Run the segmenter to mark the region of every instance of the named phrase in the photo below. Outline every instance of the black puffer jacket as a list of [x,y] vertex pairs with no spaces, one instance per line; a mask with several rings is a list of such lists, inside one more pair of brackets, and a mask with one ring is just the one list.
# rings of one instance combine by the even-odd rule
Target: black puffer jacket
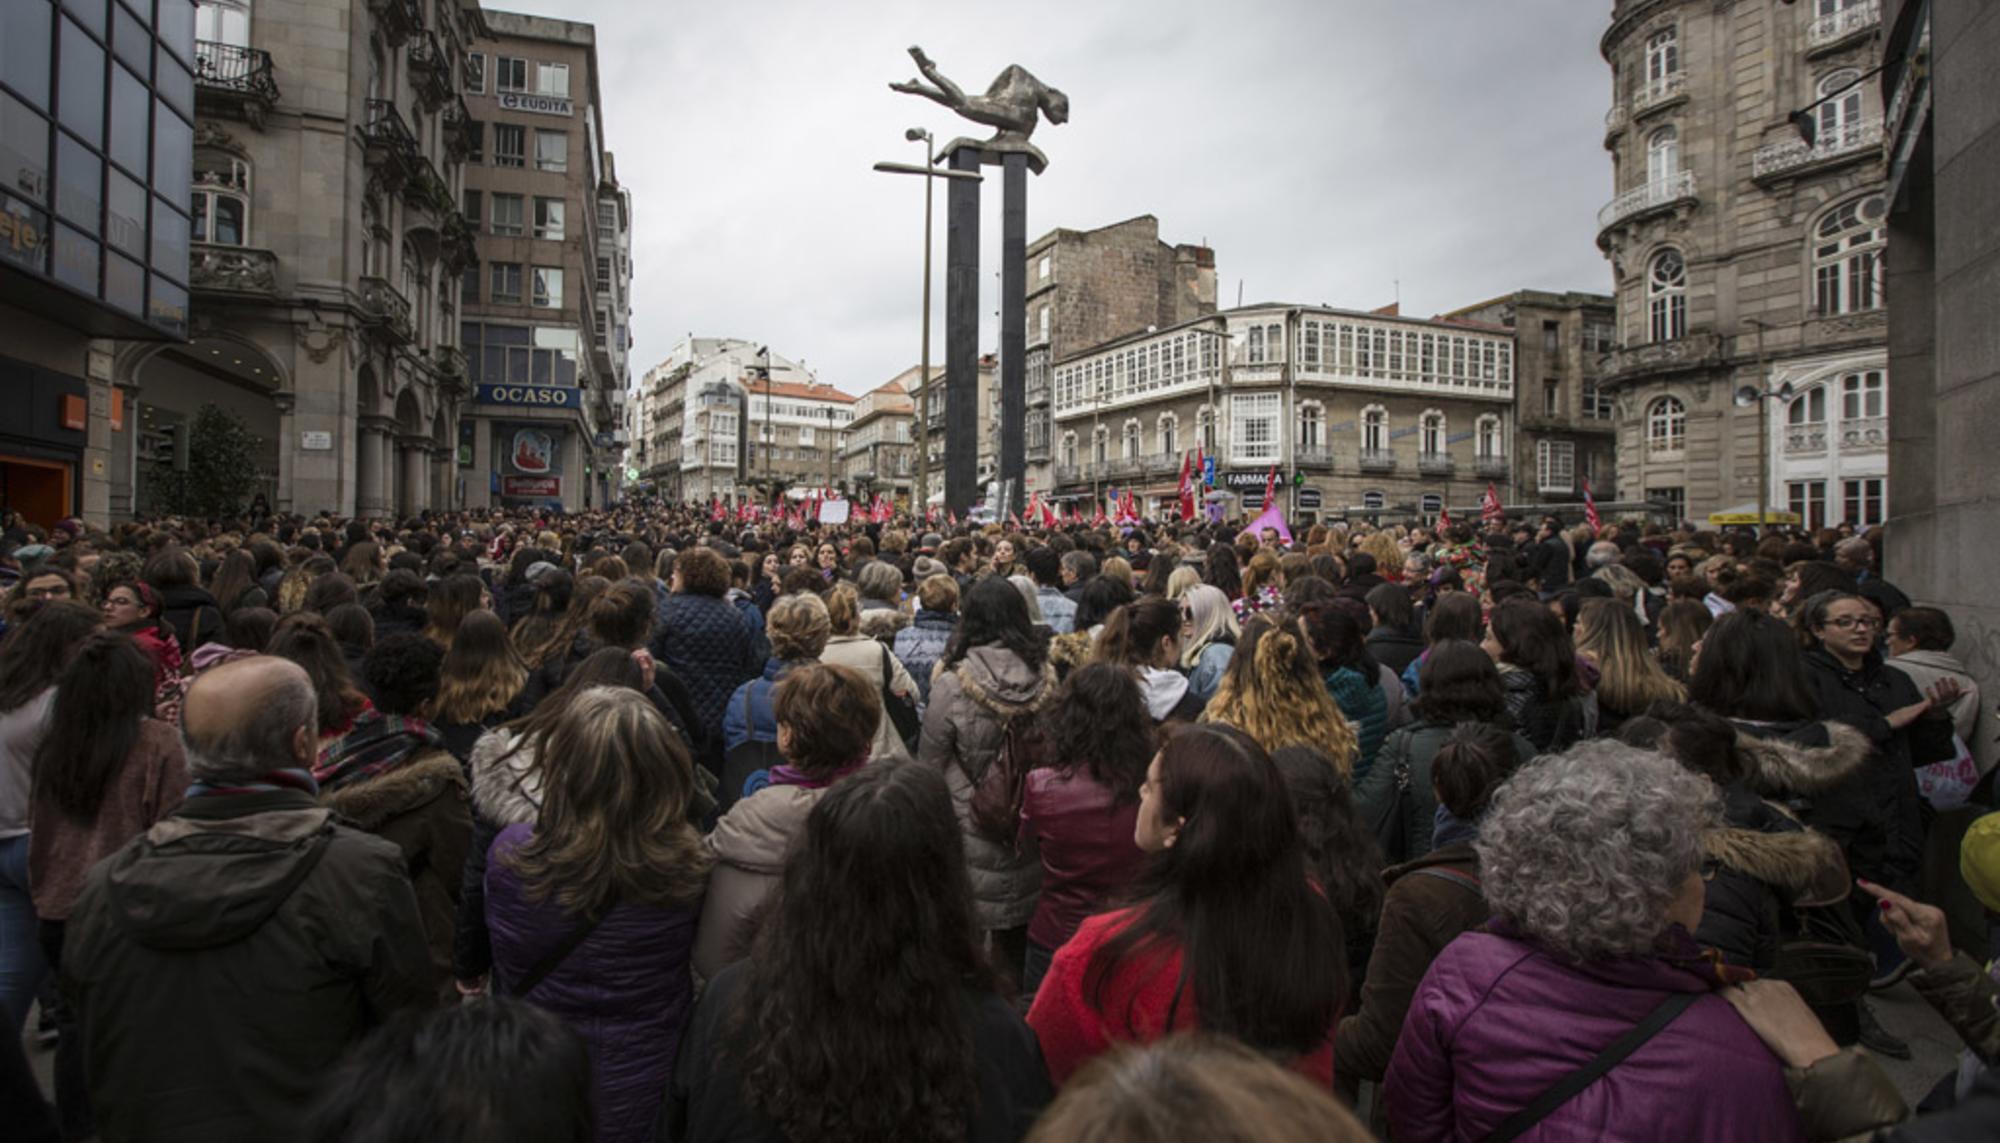
[[1502,663],[1501,674],[1507,712],[1520,732],[1541,753],[1560,753],[1580,741],[1596,736],[1597,708],[1594,694],[1578,694],[1559,699],[1548,699],[1542,681],[1534,673]]
[[1799,931],[1797,909],[1831,906],[1847,897],[1847,866],[1838,847],[1829,837],[1810,829],[1742,784],[1724,791],[1726,828],[1711,833],[1704,842],[1705,855],[1718,866],[1707,886],[1703,917],[1695,936],[1703,946],[1719,950],[1727,962],[1768,974],[1777,966],[1780,945]]
[[1955,754],[1948,715],[1922,717],[1899,731],[1889,726],[1887,714],[1923,700],[1915,683],[1899,669],[1886,665],[1878,654],[1870,654],[1858,670],[1849,670],[1823,649],[1813,649],[1803,656],[1820,713],[1863,732],[1879,756],[1870,771],[1873,804],[1884,817],[1885,834],[1882,855],[1848,853],[1857,874],[1898,889],[1910,889],[1922,864],[1928,809],[1918,790],[1914,767],[1949,759]]
[[161,591],[161,620],[171,628],[180,647],[189,655],[203,643],[221,641],[224,629],[224,621],[215,599],[208,591],[197,586],[188,585],[168,588]]

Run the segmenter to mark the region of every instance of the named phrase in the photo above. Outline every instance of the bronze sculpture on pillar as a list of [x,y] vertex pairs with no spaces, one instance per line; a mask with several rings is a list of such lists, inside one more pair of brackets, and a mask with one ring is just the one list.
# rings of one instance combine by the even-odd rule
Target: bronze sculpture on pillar
[[[954,171],[969,171],[988,164],[1004,168],[1000,354],[999,474],[1004,499],[990,506],[999,518],[1022,505],[1025,470],[1025,189],[1027,172],[1043,173],[1048,159],[1028,140],[1042,119],[1059,126],[1069,118],[1069,99],[1018,65],[1008,65],[981,96],[971,96],[942,74],[919,46],[908,49],[924,79],[890,84],[892,90],[931,99],[970,120],[997,129],[991,140],[957,139],[943,146],[940,155]],[[977,400],[979,346],[979,183],[953,180],[948,193],[947,247],[945,504],[956,513],[969,509],[977,496],[978,431],[981,414]]]

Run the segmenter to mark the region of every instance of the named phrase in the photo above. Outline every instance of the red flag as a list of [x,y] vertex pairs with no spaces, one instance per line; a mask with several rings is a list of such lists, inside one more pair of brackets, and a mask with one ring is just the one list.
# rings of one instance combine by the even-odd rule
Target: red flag
[[1599,513],[1597,509],[1589,481],[1586,479],[1582,481],[1586,519],[1594,535],[1601,530],[1602,525]]
[[1502,521],[1504,514],[1500,499],[1494,484],[1490,483],[1482,500],[1481,509],[1482,522],[1489,526],[1497,525]]
[[1203,447],[1199,442],[1194,455],[1193,468],[1197,482],[1205,487],[1207,483],[1206,460]]
[[949,510],[947,514],[948,520],[951,526],[956,527],[959,522],[955,510]]
[[1180,519],[1184,522],[1192,520],[1195,514],[1195,500],[1192,481],[1194,471],[1191,458],[1184,454],[1177,495]]
[[1102,502],[1093,498],[1094,502],[1094,513],[1091,522],[1093,526],[1103,526],[1107,521]]
[[1450,517],[1448,507],[1441,507],[1439,515],[1436,523],[1436,530],[1441,533],[1449,529],[1452,525],[1452,521]]
[[1267,506],[1273,502],[1277,473],[1277,467],[1274,463],[1267,477],[1266,488],[1264,494],[1264,502]]

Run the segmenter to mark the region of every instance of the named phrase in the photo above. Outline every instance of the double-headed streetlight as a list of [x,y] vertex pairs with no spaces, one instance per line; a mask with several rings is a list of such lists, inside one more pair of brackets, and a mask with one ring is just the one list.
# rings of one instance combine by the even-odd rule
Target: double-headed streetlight
[[907,141],[923,143],[926,153],[926,164],[922,166],[891,162],[876,162],[872,168],[880,172],[918,175],[926,177],[923,247],[922,323],[920,366],[916,407],[917,431],[917,494],[913,499],[913,513],[922,521],[928,508],[929,489],[928,428],[928,399],[930,383],[930,327],[932,274],[933,180],[940,178],[981,181],[982,176],[974,171],[938,170],[935,165],[934,138],[926,128],[914,127],[905,131]]
[[1765,321],[1755,318],[1745,318],[1742,323],[1756,329],[1756,351],[1758,384],[1739,387],[1734,394],[1734,403],[1739,407],[1757,406],[1759,411],[1758,425],[1759,457],[1757,534],[1761,536],[1768,525],[1768,500],[1770,483],[1769,434],[1769,401],[1789,402],[1794,394],[1794,387],[1789,381],[1774,389],[1769,387],[1764,348]]

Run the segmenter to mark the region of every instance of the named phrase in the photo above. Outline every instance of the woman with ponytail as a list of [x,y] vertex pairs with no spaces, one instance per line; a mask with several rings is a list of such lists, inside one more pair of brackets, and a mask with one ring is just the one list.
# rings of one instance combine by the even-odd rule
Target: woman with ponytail
[[1155,723],[1192,721],[1200,716],[1204,703],[1192,690],[1187,676],[1174,668],[1180,657],[1181,613],[1179,606],[1161,597],[1148,597],[1120,607],[1109,617],[1096,645],[1096,661],[1113,664],[1131,671],[1140,683],[1149,715]]
[[1201,720],[1232,726],[1246,733],[1269,753],[1293,745],[1310,746],[1326,754],[1343,775],[1350,773],[1359,750],[1357,737],[1327,689],[1301,631],[1293,624],[1259,613],[1244,626],[1244,636],[1217,691],[1204,710]]

